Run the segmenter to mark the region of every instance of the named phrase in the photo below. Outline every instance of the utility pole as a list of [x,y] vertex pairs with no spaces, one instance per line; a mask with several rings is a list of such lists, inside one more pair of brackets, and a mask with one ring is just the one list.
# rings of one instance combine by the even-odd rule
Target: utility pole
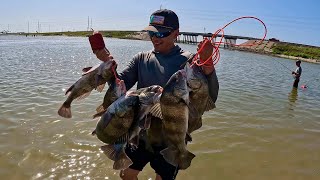
[[160,11],[162,8],[162,3],[160,6]]
[[39,19],[38,21],[38,31],[36,32],[40,33],[40,28]]
[[87,24],[88,22],[87,27],[87,31],[89,31],[89,15],[88,17],[88,21]]
[[92,17],[91,20],[90,31],[92,28]]
[[28,34],[29,32],[29,20],[28,22]]

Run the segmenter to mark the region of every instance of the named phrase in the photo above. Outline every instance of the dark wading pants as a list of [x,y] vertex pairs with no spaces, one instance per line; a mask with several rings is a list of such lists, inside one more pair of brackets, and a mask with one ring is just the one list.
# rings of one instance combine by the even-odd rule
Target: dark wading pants
[[293,82],[293,87],[298,88],[299,79],[295,79],[294,84]]

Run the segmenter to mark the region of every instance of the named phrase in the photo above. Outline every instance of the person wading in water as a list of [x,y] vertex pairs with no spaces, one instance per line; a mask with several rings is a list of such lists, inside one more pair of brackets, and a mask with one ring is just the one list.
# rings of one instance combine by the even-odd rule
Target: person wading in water
[[299,59],[297,62],[296,60],[296,65],[297,67],[295,71],[292,71],[292,75],[294,75],[295,80],[293,84],[294,89],[295,88],[298,88],[298,84],[300,80],[301,72],[302,74],[302,69],[300,65],[301,65],[301,61]]

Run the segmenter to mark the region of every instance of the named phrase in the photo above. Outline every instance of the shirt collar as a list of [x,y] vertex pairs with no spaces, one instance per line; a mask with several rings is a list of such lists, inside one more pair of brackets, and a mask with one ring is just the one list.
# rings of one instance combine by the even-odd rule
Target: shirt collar
[[181,48],[177,45],[175,45],[170,51],[167,55],[166,53],[165,55],[158,52],[155,52],[154,50],[152,51],[155,55],[156,54],[164,56],[171,56],[180,52],[181,50]]

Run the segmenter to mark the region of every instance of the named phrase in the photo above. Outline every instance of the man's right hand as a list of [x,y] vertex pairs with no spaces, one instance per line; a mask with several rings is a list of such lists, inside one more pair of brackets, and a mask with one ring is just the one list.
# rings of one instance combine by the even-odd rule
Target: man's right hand
[[109,60],[114,58],[112,57],[114,56],[110,55],[109,51],[108,51],[104,48],[105,49],[94,50],[94,53],[99,60],[104,61],[104,62]]

